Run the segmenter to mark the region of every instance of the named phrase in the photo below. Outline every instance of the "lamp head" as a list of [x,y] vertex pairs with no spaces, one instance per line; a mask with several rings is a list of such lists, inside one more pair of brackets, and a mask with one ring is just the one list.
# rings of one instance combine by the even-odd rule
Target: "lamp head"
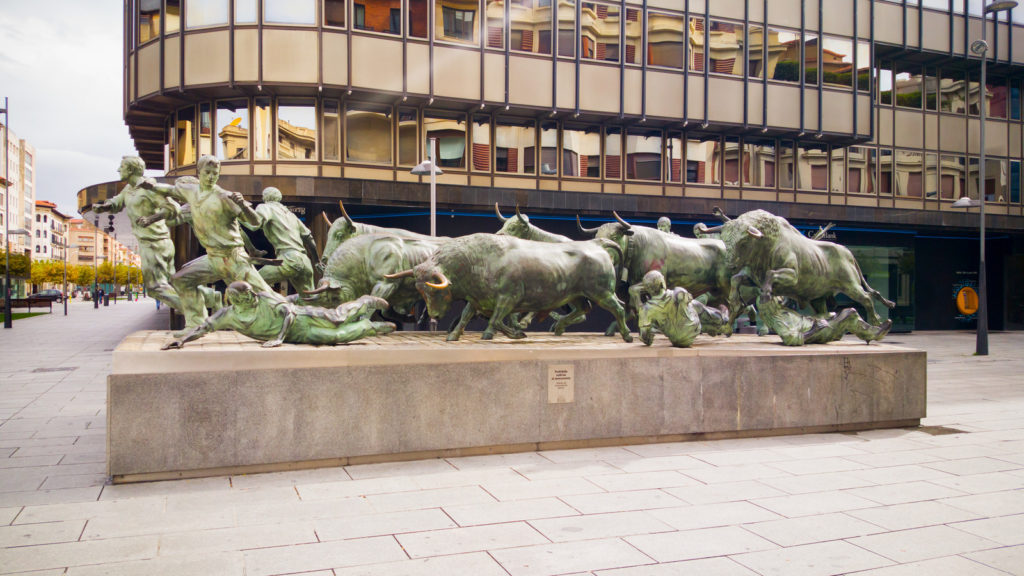
[[430,175],[433,167],[433,173],[438,175],[443,174],[442,170],[433,164],[430,160],[427,160],[422,162],[413,168],[410,173],[414,175]]
[[985,14],[1007,10],[1011,10],[1017,6],[1019,2],[1012,0],[1008,0],[1004,1],[995,1],[985,6],[984,11]]

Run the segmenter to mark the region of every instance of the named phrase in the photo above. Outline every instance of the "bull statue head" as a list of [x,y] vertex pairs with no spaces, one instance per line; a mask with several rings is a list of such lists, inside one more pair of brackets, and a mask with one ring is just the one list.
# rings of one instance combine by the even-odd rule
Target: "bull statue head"
[[507,218],[502,215],[499,208],[498,203],[495,203],[495,212],[499,220],[503,223],[502,228],[495,234],[502,235],[506,235],[521,238],[527,238],[529,235],[529,218],[521,214],[518,205],[516,205],[516,216]]
[[328,221],[326,215],[322,213],[324,219],[329,226],[326,243],[322,252],[321,262],[326,264],[327,260],[339,245],[358,234],[356,224],[347,213],[342,201],[338,200],[342,216],[338,218],[332,223]]
[[433,318],[441,318],[447,313],[453,300],[451,283],[436,264],[428,260],[422,263],[414,268],[393,274],[384,274],[385,279],[397,279],[409,277],[415,278],[416,288],[423,297],[426,303],[429,316]]

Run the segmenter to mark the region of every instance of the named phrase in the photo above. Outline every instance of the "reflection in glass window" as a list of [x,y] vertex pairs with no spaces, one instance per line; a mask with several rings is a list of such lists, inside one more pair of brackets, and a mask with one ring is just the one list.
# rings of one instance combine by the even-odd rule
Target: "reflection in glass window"
[[694,17],[690,17],[689,22],[689,48],[690,70],[701,72],[704,70],[705,30],[705,22],[703,18]]
[[965,188],[965,168],[966,166],[964,158],[960,156],[942,155],[940,169],[940,198],[952,200],[961,197]]
[[648,12],[647,27],[647,40],[648,44],[647,55],[648,65],[682,69],[684,60],[684,18],[680,16],[653,12]]
[[198,146],[198,153],[200,156],[205,155],[209,155],[213,153],[212,130],[212,109],[210,103],[203,103],[199,105],[199,124],[198,135],[199,139]]
[[823,80],[825,84],[853,88],[853,73],[854,45],[852,40],[843,38],[831,37],[822,37],[822,52]]
[[[176,115],[172,113],[165,126],[165,136],[166,136],[164,165],[165,171],[176,167],[176,143],[177,137],[176,124]],[[3,194],[0,194],[0,200],[3,200]]]
[[235,0],[235,24],[256,24],[258,21],[258,15],[257,0]]
[[324,26],[344,27],[346,20],[346,0],[324,0]]
[[195,107],[189,107],[178,111],[177,116],[177,124],[175,132],[177,136],[176,149],[175,166],[181,166],[196,164],[195,132],[194,128],[195,120]]
[[890,196],[893,194],[893,174],[894,170],[893,161],[893,150],[884,148],[879,150],[878,163],[879,174],[878,187],[878,194]]
[[568,177],[601,178],[601,139],[599,130],[595,128],[564,128],[562,132],[563,144],[563,175]]
[[683,163],[683,157],[685,153],[684,141],[680,133],[671,133],[670,131],[666,139],[666,156],[667,160],[665,178],[667,182],[681,182]]
[[252,144],[254,152],[253,157],[256,160],[270,160],[273,137],[273,123],[271,111],[270,99],[266,97],[258,97],[254,99],[252,129]]
[[216,116],[217,137],[216,142],[216,156],[222,160],[248,160],[249,140],[249,118],[248,103],[246,99],[217,101]]
[[875,149],[866,147],[849,147],[847,153],[847,192],[853,194],[875,194]]
[[476,32],[477,22],[476,15],[478,5],[477,1],[469,2],[462,0],[441,0],[436,3],[437,11],[434,21],[440,24],[440,33],[439,40],[468,44],[475,44],[477,40]]
[[621,128],[615,127],[608,127],[605,131],[604,154],[605,154],[604,167],[605,179],[614,180],[621,180],[622,176],[622,132]]
[[354,29],[397,35],[401,35],[401,0],[358,0],[354,2],[353,25]]
[[429,0],[408,0],[407,7],[407,16],[408,28],[407,33],[409,37],[418,38],[427,38],[429,29]]
[[589,2],[583,2],[581,6],[581,36],[580,41],[581,59],[614,62],[618,62],[620,50],[620,7],[601,3]]
[[923,85],[920,67],[902,64],[898,64],[896,68],[895,79],[896,105],[900,107],[919,109],[922,107]]
[[776,161],[774,140],[767,139],[763,140],[751,139],[745,141],[744,147],[743,168],[742,176],[744,184],[756,187],[775,188],[776,172]]
[[644,30],[642,21],[639,10],[635,8],[626,8],[625,47],[625,51],[623,55],[625,64],[640,64],[640,57],[642,53],[641,44]]
[[780,189],[792,190],[796,181],[795,174],[794,150],[791,141],[781,141],[779,148],[779,161],[780,171],[778,175]]
[[398,143],[399,165],[404,166],[416,166],[419,162],[419,157],[417,149],[418,138],[417,135],[417,124],[418,114],[416,108],[400,108],[398,120]]
[[190,29],[202,27],[225,25],[228,23],[229,15],[229,0],[185,0],[186,4],[186,28]]
[[161,4],[160,0],[139,0],[138,9],[138,43],[142,44],[157,37],[160,32]]
[[968,159],[966,176],[967,174],[966,186],[961,190],[966,189],[968,197],[975,200],[978,200],[978,183],[979,157],[972,157]]
[[486,115],[478,115],[473,117],[472,136],[472,169],[475,171],[486,172],[490,172],[490,157],[491,129],[490,117]]
[[316,0],[264,0],[264,21],[268,23],[310,25],[316,25]]
[[546,176],[553,176],[558,174],[558,132],[557,123],[553,122],[548,122],[541,125],[541,145],[540,168],[540,174]]
[[975,116],[980,115],[980,103],[982,95],[980,84],[980,72],[967,72],[968,81],[967,86],[967,106],[969,114]]
[[549,4],[543,4],[537,0],[516,0],[511,6],[511,19],[510,46],[511,50],[551,55],[551,42],[552,12]]
[[1008,167],[1007,161],[1003,159],[998,159],[986,158],[985,179],[985,198],[987,202],[991,202],[1006,203],[1006,184],[1009,176],[1007,171]]
[[383,164],[390,165],[392,161],[392,140],[391,107],[386,105],[368,104],[349,102],[346,108],[346,117],[345,132],[346,148],[345,157],[347,162]]
[[486,22],[487,29],[486,44],[487,48],[504,49],[504,0],[486,0],[485,6]]
[[180,4],[180,0],[165,0],[165,21],[164,23],[165,33],[171,33],[178,32],[180,28],[180,12],[181,8]]
[[926,153],[925,184],[924,192],[927,199],[938,199],[939,178],[938,167],[938,157],[936,153]]
[[535,172],[536,131],[533,121],[520,122],[498,121],[495,130],[495,172],[511,174],[531,174]]
[[923,81],[923,87],[925,95],[924,104],[926,110],[936,111],[938,104],[938,79],[934,68],[925,68],[925,73]]
[[986,97],[987,105],[986,112],[988,117],[1005,119],[1007,116],[1009,93],[1008,87],[1005,80],[997,77],[988,76],[987,81],[987,86]]
[[709,184],[717,181],[716,156],[718,145],[718,138],[713,136],[701,137],[690,136],[687,141],[686,162],[686,183]]
[[962,71],[955,71],[947,69],[942,69],[941,71],[938,90],[940,102],[940,110],[944,112],[963,114],[966,110],[965,87],[964,75]]
[[278,100],[277,117],[277,159],[282,160],[316,160],[317,127],[315,103],[312,99],[282,98]]
[[738,187],[740,183],[742,164],[742,152],[738,137],[726,137],[723,150],[723,182],[725,186],[734,187]]
[[1010,160],[1010,182],[1009,199],[1010,203],[1016,204],[1020,203],[1021,175],[1021,162],[1017,160]]
[[764,40],[764,29],[761,25],[751,24],[748,35],[750,45],[748,57],[748,68],[747,73],[750,78],[764,79],[765,70],[763,54]]
[[626,178],[630,180],[637,180],[660,181],[662,172],[661,134],[657,131],[646,131],[642,132],[630,130],[626,136]]
[[575,0],[560,0],[558,12],[558,55],[564,57],[575,57],[576,45],[575,20]]
[[823,144],[816,144],[798,143],[797,154],[797,190],[806,190],[823,191],[827,190],[828,176],[828,163],[827,146]]
[[772,80],[798,83],[800,79],[800,37],[798,32],[774,28],[770,28],[768,32],[768,77]]
[[810,85],[817,85],[819,74],[818,51],[818,35],[811,33],[805,33],[804,38],[804,56],[805,60],[804,73],[805,84]]
[[1020,81],[1015,79],[1010,80],[1009,89],[1010,100],[1009,109],[1010,118],[1013,120],[1021,120],[1021,94]]
[[429,138],[437,138],[438,156],[438,166],[443,168],[466,169],[466,121],[463,115],[457,115],[449,116],[437,113],[426,113],[423,122],[425,142],[429,142]]
[[844,194],[846,173],[845,168],[845,149],[841,148],[833,148],[830,154],[830,178],[829,191],[833,194]]
[[922,198],[924,193],[925,168],[924,161],[924,153],[901,150],[896,150],[895,155],[895,188],[897,196],[916,198]]
[[892,63],[887,61],[881,62],[876,70],[877,78],[878,100],[878,104],[891,105],[893,101],[893,76]]
[[322,139],[323,161],[340,161],[340,107],[337,100],[324,100],[322,106],[323,111],[322,118],[323,125],[322,130]]
[[710,70],[715,73],[742,76],[745,68],[744,43],[744,28],[742,24],[711,19],[709,32],[707,37],[710,51]]

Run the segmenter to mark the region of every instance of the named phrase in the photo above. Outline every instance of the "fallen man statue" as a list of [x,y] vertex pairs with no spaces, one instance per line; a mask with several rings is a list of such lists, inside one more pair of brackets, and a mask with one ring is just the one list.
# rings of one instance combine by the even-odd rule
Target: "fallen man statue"
[[[655,331],[660,332],[666,336],[675,347],[689,347],[702,331],[715,335],[726,332],[722,329],[728,324],[726,315],[714,308],[709,307],[694,298],[685,288],[679,287],[667,290],[665,279],[661,272],[655,270],[647,273],[643,279],[642,292],[650,297],[641,305],[639,313],[639,328],[641,340],[648,346],[653,344]],[[643,296],[630,289],[639,299]]]
[[386,334],[395,330],[395,325],[389,322],[374,322],[369,319],[374,312],[389,307],[384,299],[367,295],[332,309],[297,305],[272,292],[257,292],[244,280],[230,283],[225,293],[228,304],[180,338],[165,345],[164,350],[183,347],[185,343],[195,340],[215,330],[231,329],[256,340],[262,341],[265,348],[280,346],[284,342],[296,344],[333,345],[351,342],[369,336]]

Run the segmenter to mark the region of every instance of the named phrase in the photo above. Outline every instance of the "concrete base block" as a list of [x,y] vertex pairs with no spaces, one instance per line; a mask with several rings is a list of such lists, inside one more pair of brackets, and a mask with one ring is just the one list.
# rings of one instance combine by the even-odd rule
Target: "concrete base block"
[[171,339],[168,332],[138,332],[115,349],[108,385],[108,473],[118,482],[277,470],[377,461],[599,445],[917,425],[926,407],[926,365],[925,352],[852,340],[799,348],[782,347],[777,337],[737,336],[726,339],[701,337],[691,349],[675,349],[660,337],[652,348],[594,334],[531,335],[523,340],[479,341],[479,334],[466,334],[460,342],[445,343],[443,333],[399,333],[336,347],[284,346],[270,350],[234,332],[218,332],[175,352],[158,349]]

